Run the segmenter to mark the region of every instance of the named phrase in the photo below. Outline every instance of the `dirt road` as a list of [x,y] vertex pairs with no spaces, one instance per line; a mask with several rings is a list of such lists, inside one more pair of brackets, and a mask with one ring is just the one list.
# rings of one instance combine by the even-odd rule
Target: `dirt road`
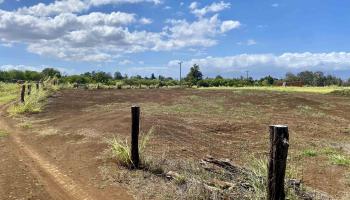
[[[126,190],[116,187],[111,190],[102,190],[91,185],[88,177],[82,177],[78,180],[58,167],[49,159],[42,154],[39,154],[36,148],[40,148],[40,146],[33,147],[26,141],[22,137],[29,134],[14,125],[17,123],[6,116],[6,106],[0,107],[0,130],[9,134],[0,140],[0,152],[1,156],[0,177],[0,199],[43,199],[47,200],[51,199],[74,200],[113,199],[133,199],[127,194]],[[95,177],[95,174],[90,175]]]

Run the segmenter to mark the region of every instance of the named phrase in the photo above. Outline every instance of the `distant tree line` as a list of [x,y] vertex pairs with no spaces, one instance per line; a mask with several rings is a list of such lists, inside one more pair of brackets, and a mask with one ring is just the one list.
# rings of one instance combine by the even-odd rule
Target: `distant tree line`
[[19,70],[12,70],[4,71],[0,71],[0,82],[15,82],[19,80],[30,81],[39,81],[45,79],[49,77],[53,77],[60,78],[62,77],[61,72],[57,70],[52,68],[46,68],[40,72],[27,70],[23,71]]
[[[170,86],[175,86],[180,84],[179,80],[174,80],[172,77],[156,76],[152,73],[149,77],[143,77],[139,75],[128,77],[128,75],[122,75],[119,71],[113,74],[101,71],[96,71],[88,72],[78,75],[62,75],[58,70],[51,68],[47,68],[40,72],[25,70],[27,71],[14,70],[4,71],[0,71],[0,82],[16,82],[17,80],[32,81],[37,81],[45,79],[49,77],[58,77],[61,83],[82,84],[93,84],[100,83],[106,85],[115,85],[119,84],[133,86],[155,86],[159,87]],[[317,72],[305,71],[295,74],[288,72],[284,78],[280,79],[269,76],[264,77],[260,79],[253,79],[252,77],[224,78],[219,75],[214,78],[203,78],[203,74],[200,70],[200,66],[196,64],[191,67],[189,72],[185,78],[181,81],[182,85],[190,87],[194,86],[203,87],[218,87],[222,86],[231,87],[254,86],[262,86],[283,85],[284,82],[287,85],[294,85],[297,83],[303,85],[311,86],[350,85],[350,80],[344,81],[336,76],[326,75],[322,72],[318,71]]]

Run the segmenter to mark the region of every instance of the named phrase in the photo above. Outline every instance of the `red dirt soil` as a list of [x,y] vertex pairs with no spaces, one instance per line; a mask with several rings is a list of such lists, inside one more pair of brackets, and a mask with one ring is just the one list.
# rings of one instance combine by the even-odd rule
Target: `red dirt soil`
[[[154,126],[155,132],[148,154],[159,155],[166,151],[168,159],[183,158],[201,158],[207,154],[230,159],[239,164],[243,165],[248,154],[265,156],[268,151],[268,124],[289,124],[291,143],[290,151],[293,159],[304,149],[328,146],[341,146],[347,154],[346,148],[350,143],[349,123],[350,121],[350,98],[318,94],[247,91],[235,92],[228,90],[178,90],[174,89],[134,90],[63,90],[49,98],[48,104],[42,113],[25,116],[33,126],[29,129],[18,128],[21,119],[12,120],[2,114],[0,122],[0,128],[8,130],[10,136],[0,139],[1,166],[0,171],[0,199],[133,199],[127,190],[116,183],[105,183],[99,169],[104,164],[103,153],[108,147],[106,140],[115,136],[128,138],[130,133],[130,105],[141,104],[142,114],[142,130],[146,131]],[[303,179],[306,185],[328,193],[340,200],[349,189],[344,180],[344,175],[349,172],[349,168],[330,164],[324,156],[310,158],[303,158],[301,162],[303,166]],[[176,107],[186,99],[185,103],[190,104],[188,112]],[[211,102],[222,102],[222,107],[217,108]],[[308,108],[314,109],[310,115]],[[175,113],[173,109],[180,109]],[[199,97],[201,101],[195,102]],[[289,162],[299,163],[293,160]]]

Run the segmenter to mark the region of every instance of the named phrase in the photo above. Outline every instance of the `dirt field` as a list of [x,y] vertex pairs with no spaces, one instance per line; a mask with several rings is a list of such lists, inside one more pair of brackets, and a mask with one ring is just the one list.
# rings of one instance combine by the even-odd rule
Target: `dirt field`
[[339,163],[332,159],[335,155],[350,158],[350,98],[321,94],[234,90],[191,90],[167,89],[135,90],[63,90],[49,98],[48,104],[42,113],[30,115],[12,120],[5,116],[3,105],[0,128],[9,132],[8,136],[0,137],[1,164],[0,169],[0,199],[51,199],[99,199],[130,199],[142,196],[142,192],[136,188],[107,178],[107,166],[114,166],[113,160],[106,159],[107,140],[114,137],[128,138],[130,133],[130,105],[135,104],[141,105],[142,115],[142,130],[146,132],[151,128],[155,130],[147,154],[157,157],[165,154],[168,160],[202,159],[207,154],[222,158],[229,158],[235,163],[244,166],[249,162],[250,156],[265,158],[268,151],[268,124],[288,124],[290,132],[290,140],[289,167],[295,169],[308,187],[327,193],[335,199],[347,199],[350,191],[350,169],[348,165]]

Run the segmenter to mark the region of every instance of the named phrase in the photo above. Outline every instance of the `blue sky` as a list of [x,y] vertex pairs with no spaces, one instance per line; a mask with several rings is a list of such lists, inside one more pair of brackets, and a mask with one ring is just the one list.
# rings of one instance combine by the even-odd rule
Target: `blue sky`
[[199,64],[205,76],[213,76],[220,74],[226,77],[238,77],[248,71],[255,78],[267,75],[281,77],[287,72],[298,72],[304,70],[318,70],[345,78],[350,78],[350,28],[348,24],[350,20],[350,1],[334,0],[290,0],[272,1],[268,0],[186,1],[154,0],[64,0],[58,1],[10,0],[0,0],[0,69],[27,69],[40,70],[45,67],[55,67],[69,74],[81,73],[86,71],[99,70],[110,72],[118,71],[132,75],[139,74],[148,76],[152,73],[176,77],[178,73],[178,60],[184,61],[184,74],[195,63]]

